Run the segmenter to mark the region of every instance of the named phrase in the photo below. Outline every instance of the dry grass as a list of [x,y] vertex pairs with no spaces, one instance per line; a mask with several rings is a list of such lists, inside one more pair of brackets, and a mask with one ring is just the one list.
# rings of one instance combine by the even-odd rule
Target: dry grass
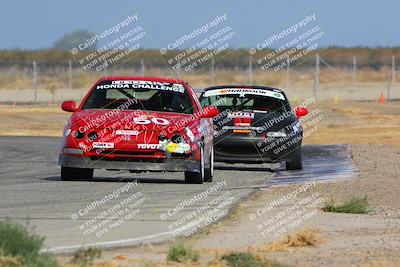
[[374,102],[343,102],[336,105],[332,103],[324,102],[326,103],[318,103],[316,107],[320,109],[324,115],[324,119],[317,124],[317,130],[310,135],[305,137],[304,144],[384,144],[396,146],[400,146],[400,133],[398,130],[400,126],[400,102],[394,102],[382,104]]
[[0,106],[0,117],[2,118],[2,122],[0,125],[0,136],[44,136],[61,137],[63,127],[65,124],[70,113],[64,112],[57,106],[50,107],[32,106],[18,106],[14,107],[10,106]]
[[6,266],[13,267],[11,266],[18,267],[22,266],[22,262],[20,257],[18,256],[5,256],[3,251],[1,249],[0,252],[0,266]]
[[45,238],[35,234],[32,230],[25,225],[9,221],[0,221],[0,266],[9,267],[18,266],[35,266],[58,267],[59,265],[56,259],[52,255],[40,253],[44,242]]
[[200,253],[196,250],[195,250],[189,245],[181,241],[178,241],[170,247],[168,252],[167,259],[169,261],[177,262],[181,263],[192,262],[196,262],[198,261],[200,257]]
[[333,108],[333,111],[335,111],[349,114],[366,115],[372,114],[371,113],[371,111],[363,109],[364,108],[356,107],[350,107],[346,108]]
[[62,110],[59,106],[31,106],[25,105],[15,106],[5,105],[1,105],[0,108],[0,114],[4,115],[11,114],[25,114],[29,113],[38,115],[45,114],[66,114],[66,112]]
[[217,258],[213,260],[206,266],[209,267],[229,267],[226,262],[220,259],[221,258]]
[[[0,89],[28,89],[32,88],[32,74],[28,72],[17,70],[1,70],[0,75],[1,84]],[[56,88],[68,88],[69,84],[68,77],[68,70],[66,69],[49,69],[39,72],[37,86],[44,89],[53,90]],[[252,76],[252,80],[253,84],[264,84],[274,86],[285,86],[286,82],[286,70],[278,71],[265,71],[254,66]],[[249,84],[249,75],[248,70],[233,70],[221,69],[217,67],[215,71],[215,84]],[[322,68],[320,75],[321,83],[326,85],[333,84],[347,85],[352,83],[352,72],[348,69],[339,68],[327,69]],[[387,78],[388,68],[382,68],[381,70],[365,69],[361,69],[357,71],[357,84],[370,83],[387,83]],[[73,69],[72,78],[72,88],[89,88],[104,73],[86,72],[82,69]],[[295,68],[290,70],[290,86],[303,86],[312,87],[314,76],[314,69],[310,68]],[[210,68],[206,67],[200,71],[194,72],[182,72],[179,78],[186,80],[194,87],[210,86],[211,80]],[[145,76],[177,77],[177,73],[168,68],[150,68],[146,70]],[[139,70],[129,69],[117,69],[107,75],[123,75],[137,76],[141,74]]]
[[284,251],[289,248],[300,247],[305,247],[316,246],[322,242],[320,230],[316,228],[305,228],[288,235],[281,240],[270,244],[265,247],[263,251],[271,252],[278,251]]

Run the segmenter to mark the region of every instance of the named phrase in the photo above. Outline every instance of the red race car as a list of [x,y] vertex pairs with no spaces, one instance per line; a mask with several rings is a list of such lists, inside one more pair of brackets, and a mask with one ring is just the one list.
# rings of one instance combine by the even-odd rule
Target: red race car
[[105,77],[97,81],[84,98],[81,104],[77,108],[74,101],[66,101],[62,103],[62,110],[73,113],[65,126],[61,150],[58,163],[61,167],[61,179],[66,181],[75,180],[91,180],[93,176],[93,169],[128,170],[132,172],[151,171],[159,172],[166,171],[185,171],[185,183],[196,183],[211,182],[213,175],[213,126],[212,117],[218,115],[218,110],[214,107],[202,108],[192,88],[184,81],[173,79],[142,77]]

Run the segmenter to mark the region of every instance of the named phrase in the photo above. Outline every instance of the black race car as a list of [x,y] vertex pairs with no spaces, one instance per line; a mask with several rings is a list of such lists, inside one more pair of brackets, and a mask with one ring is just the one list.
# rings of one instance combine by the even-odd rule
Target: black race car
[[224,85],[210,87],[203,90],[200,96],[201,106],[216,106],[221,114],[213,118],[214,128],[214,153],[215,161],[231,163],[274,163],[282,161],[286,161],[286,170],[302,169],[302,156],[301,149],[303,130],[298,118],[305,115],[309,112],[303,107],[292,109],[284,92],[279,89],[261,86],[246,86]]

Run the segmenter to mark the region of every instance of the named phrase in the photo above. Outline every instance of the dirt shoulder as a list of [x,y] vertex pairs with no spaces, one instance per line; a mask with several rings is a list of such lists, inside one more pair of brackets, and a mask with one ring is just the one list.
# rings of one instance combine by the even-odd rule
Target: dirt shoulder
[[[228,244],[233,250],[246,250],[250,247],[254,247],[256,251],[261,252],[266,244],[276,241],[294,230],[308,226],[320,229],[322,236],[320,246],[309,248],[292,249],[282,252],[271,252],[261,253],[266,257],[291,266],[357,266],[382,262],[400,265],[400,257],[398,253],[400,249],[400,201],[398,197],[400,193],[400,176],[399,169],[396,163],[400,160],[400,154],[398,150],[387,146],[365,145],[357,145],[352,147],[352,152],[356,163],[360,170],[359,178],[343,182],[318,184],[296,198],[288,201],[268,212],[268,214],[255,223],[250,221],[249,216],[255,213],[267,204],[295,190],[297,186],[269,188],[260,193],[252,200],[242,204],[244,211],[239,218],[235,219],[214,231],[205,237],[195,241],[196,247],[207,248],[221,248]],[[265,234],[257,228],[258,224],[266,222],[270,218],[314,193],[319,193],[323,199],[333,199],[339,202],[355,196],[367,196],[373,210],[370,214],[365,215],[326,213],[318,209],[323,205],[316,205],[316,213],[309,218],[303,219],[301,223],[281,234]],[[289,224],[295,220],[288,220]]]
[[398,130],[400,126],[400,101],[388,102],[383,104],[376,102],[340,102],[336,104],[332,102],[319,102],[315,105],[311,107],[311,111],[318,108],[325,117],[317,125],[318,129],[311,135],[306,137],[304,141],[309,144],[385,144],[400,147],[400,134]]
[[[289,195],[299,187],[298,185],[267,188],[259,191],[250,199],[244,202],[240,206],[230,218],[187,240],[193,246],[200,251],[200,261],[196,266],[206,266],[214,259],[226,253],[234,251],[246,251],[289,266],[400,266],[400,205],[398,196],[400,192],[400,173],[396,164],[400,159],[399,150],[388,146],[376,145],[353,145],[352,150],[354,160],[360,171],[358,179],[332,183],[322,183],[313,185],[293,198],[263,213],[263,209],[274,201]],[[139,266],[144,263],[150,263],[154,266],[176,265],[165,261],[170,243],[157,244],[132,248],[121,248],[103,252],[102,259],[96,262],[107,266]],[[333,199],[340,202],[354,196],[367,196],[373,212],[366,214],[354,214],[326,213],[321,210],[322,203],[313,206],[311,200],[305,204],[304,200],[314,195],[324,199]],[[313,247],[290,248],[284,251],[266,252],[267,245],[280,240],[288,234],[307,227],[311,227],[320,231],[319,244]],[[293,213],[307,209],[298,218],[292,218],[289,213],[273,222],[269,222],[270,218],[274,218],[288,209]],[[272,231],[268,231],[270,226],[279,224],[279,221],[285,221],[286,228],[282,225]],[[262,214],[251,220],[253,214]],[[301,218],[300,223],[296,220]],[[382,160],[386,158],[392,160]]]

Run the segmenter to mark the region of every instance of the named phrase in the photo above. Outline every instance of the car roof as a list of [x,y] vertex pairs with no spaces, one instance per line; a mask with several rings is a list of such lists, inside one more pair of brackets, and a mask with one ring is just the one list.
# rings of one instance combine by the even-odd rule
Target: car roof
[[257,89],[274,91],[284,93],[281,89],[276,88],[272,87],[255,85],[220,85],[216,86],[213,86],[202,89],[205,91],[217,89],[232,88],[251,89]]
[[101,78],[100,78],[98,82],[104,81],[121,80],[138,80],[147,81],[164,82],[173,83],[188,84],[186,81],[178,79],[173,78],[159,77],[154,77],[148,76],[144,77],[140,76],[105,76]]

